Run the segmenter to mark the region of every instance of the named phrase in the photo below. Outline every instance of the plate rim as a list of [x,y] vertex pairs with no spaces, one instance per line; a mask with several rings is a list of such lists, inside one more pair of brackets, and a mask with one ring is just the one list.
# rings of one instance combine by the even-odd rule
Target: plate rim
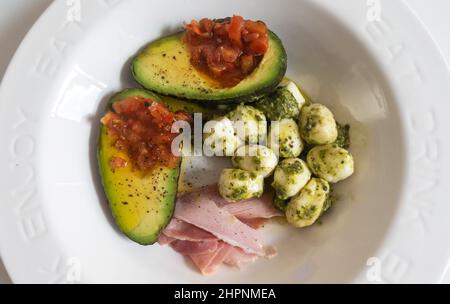
[[[30,46],[31,41],[38,31],[47,32],[51,39],[51,34],[54,29],[50,27],[55,20],[50,20],[51,16],[65,16],[67,10],[61,9],[65,5],[55,1],[50,5],[32,27],[23,40],[13,57],[4,75],[0,90],[0,109],[6,108],[6,102],[3,97],[7,94],[9,85],[13,84],[14,73],[18,73],[16,66],[27,56],[27,50]],[[23,247],[23,243],[16,240],[6,240],[3,234],[0,231],[0,253],[8,273],[13,282],[26,282],[27,269],[20,269],[14,264],[16,263],[12,257],[11,251],[17,250]],[[408,18],[413,18],[418,25],[422,30],[420,35],[431,44],[426,47],[433,50],[436,55],[435,61],[442,63],[445,68],[445,74],[440,66],[435,69],[441,69],[441,73],[446,75],[446,83],[450,84],[450,75],[448,70],[449,64],[443,57],[442,52],[436,42],[423,24],[423,23],[405,2],[402,0],[400,6],[404,8],[404,12],[408,15]],[[88,1],[82,0],[84,9],[90,9],[92,14],[98,16],[103,14],[107,14],[107,10],[101,9],[101,5],[92,1]],[[5,211],[9,209],[8,204],[0,203],[0,209]],[[450,96],[450,89],[442,90],[442,96]],[[42,281],[38,279],[41,276],[33,276],[37,282],[46,282],[49,280],[42,277]],[[48,259],[41,256],[35,256],[36,259],[42,259],[42,263],[47,263]],[[445,249],[448,260],[450,250],[450,245],[446,245]],[[442,273],[437,275],[437,277],[442,277],[447,269],[442,269]],[[333,5],[327,0],[323,0],[322,4]],[[4,217],[5,212],[0,212],[0,218]],[[8,221],[0,221],[0,225],[4,228],[3,223]],[[398,258],[403,259],[400,255],[393,255]],[[121,1],[114,1],[114,6]],[[449,181],[448,175],[444,177]],[[380,252],[382,257],[385,253]],[[382,4],[387,1],[382,0]],[[411,265],[412,261],[407,262]],[[96,2],[105,2],[100,0]],[[1,152],[3,148],[0,148],[0,154]],[[11,151],[2,151],[8,153]],[[0,115],[4,115],[2,111]],[[438,105],[443,107],[445,105]]]

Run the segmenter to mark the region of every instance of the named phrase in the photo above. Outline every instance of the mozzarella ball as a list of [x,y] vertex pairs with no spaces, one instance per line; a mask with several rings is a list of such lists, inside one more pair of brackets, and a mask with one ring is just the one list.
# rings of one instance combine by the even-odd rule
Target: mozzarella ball
[[264,146],[256,145],[248,145],[240,147],[235,153],[235,156],[233,156],[232,161],[234,167],[249,171],[262,176],[266,177],[270,175],[278,164],[278,159],[274,152],[270,149]]
[[309,144],[318,145],[323,144],[327,144],[335,142],[337,138],[338,134],[336,122],[332,113],[328,108],[323,105],[319,104],[310,104],[303,107],[300,113],[299,124],[300,122],[300,132],[304,140]]
[[297,103],[299,111],[300,110],[301,110],[306,101],[305,97],[303,96],[300,90],[296,84],[292,81],[288,81],[287,84],[285,84],[284,88],[289,92],[291,93]]
[[214,120],[210,121],[205,124],[204,133],[204,151],[207,156],[232,156],[238,147],[240,147],[243,143],[240,139],[235,133],[234,126],[231,120],[225,117],[221,117]]
[[237,202],[243,200],[249,199],[255,197],[259,197],[263,194],[264,188],[264,179],[262,175],[257,175],[257,174],[240,169],[224,169],[221,174],[219,181],[219,191],[221,195],[226,201],[231,202]]
[[251,106],[244,105],[240,105],[233,111],[228,114],[229,119],[234,122],[235,130],[239,138],[243,141],[250,144],[254,144],[264,142],[267,134],[267,121],[265,116],[263,112]]
[[347,178],[353,174],[354,170],[354,161],[352,155],[346,150],[334,144],[316,146],[308,152],[307,159],[308,166],[314,174],[331,183],[336,183]]
[[282,158],[294,158],[299,156],[304,148],[304,144],[301,138],[298,126],[296,122],[292,119],[283,119],[280,121],[276,121],[272,122],[269,132],[268,144],[271,149]]
[[307,165],[303,160],[295,158],[292,158],[281,161],[275,170],[272,186],[275,190],[278,198],[284,200],[294,196],[304,187],[311,177],[311,173]]
[[289,223],[294,226],[300,228],[309,226],[315,223],[320,216],[326,211],[329,206],[327,202],[330,194],[330,187],[327,181],[319,178],[312,178],[300,192],[298,195],[291,199],[286,208],[286,218]]

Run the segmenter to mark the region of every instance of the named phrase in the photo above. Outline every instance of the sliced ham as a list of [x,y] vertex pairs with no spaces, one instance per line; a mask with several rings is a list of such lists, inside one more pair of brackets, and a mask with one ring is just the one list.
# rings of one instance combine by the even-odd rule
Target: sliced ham
[[253,199],[241,202],[228,204],[222,207],[222,209],[226,210],[240,219],[245,219],[262,218],[267,219],[283,215],[280,211],[274,208],[271,203],[271,196],[266,194],[262,197],[257,199]]
[[195,226],[184,221],[180,220],[174,217],[169,224],[163,232],[165,236],[179,240],[192,241],[206,241],[210,240],[213,241],[217,239],[215,236],[208,232]]
[[167,245],[175,241],[177,240],[174,238],[172,238],[167,236],[163,233],[161,233],[158,239],[158,243],[161,245]]
[[243,251],[239,248],[230,246],[230,249],[227,256],[224,260],[224,263],[228,265],[239,269],[246,265],[254,262],[257,260],[258,256],[253,254],[248,254]]
[[228,253],[231,247],[221,241],[216,249],[217,250],[211,253],[197,254],[188,255],[203,275],[208,275],[214,273],[220,266],[228,255]]
[[247,253],[255,254],[259,256],[266,256],[266,252],[262,245],[261,235],[257,230],[253,229],[240,221],[234,216],[227,211],[218,207],[215,202],[201,195],[201,193],[191,193],[182,196],[177,202],[174,215],[178,219],[187,222],[209,232],[221,240],[233,246],[239,247]]
[[259,257],[272,257],[277,254],[273,247],[263,247],[260,232],[256,230],[261,228],[269,218],[283,215],[271,205],[272,194],[267,194],[260,198],[256,198],[236,203],[229,203],[220,196],[217,186],[215,185],[195,190],[188,193],[179,194],[173,219],[161,234],[159,240],[160,245],[169,245],[176,251],[190,258],[203,275],[208,275],[216,271],[222,263],[239,269],[245,265],[253,262]]
[[254,229],[259,229],[263,227],[266,224],[267,220],[268,219],[262,218],[252,218],[250,219],[240,219],[241,221],[250,227]]
[[175,241],[170,243],[170,246],[176,251],[184,255],[211,253],[215,252],[217,250],[219,241],[218,240],[204,241],[199,241],[195,242],[189,241],[177,240]]
[[207,198],[213,201],[220,207],[226,210],[240,219],[263,218],[267,219],[284,215],[280,211],[273,207],[272,202],[273,194],[269,192],[265,193],[261,198],[253,198],[235,203],[230,203],[223,199],[218,190],[217,185],[212,185],[193,190],[193,192],[183,194],[181,197],[185,195],[192,195],[196,193],[206,199]]

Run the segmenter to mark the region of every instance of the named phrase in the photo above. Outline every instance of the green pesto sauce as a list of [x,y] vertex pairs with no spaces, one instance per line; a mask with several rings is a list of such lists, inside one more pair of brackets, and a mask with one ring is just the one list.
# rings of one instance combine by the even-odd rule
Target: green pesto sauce
[[334,188],[332,184],[330,184],[329,187],[329,191],[323,206],[322,214],[329,210],[336,201],[336,197],[334,194]]
[[280,167],[286,175],[294,175],[303,173],[304,169],[302,164],[300,161],[296,161],[286,164],[287,163],[282,163],[282,165]]
[[322,161],[324,161],[326,157],[327,151],[326,149],[323,149],[319,151],[319,156]]
[[278,183],[274,182],[273,181],[272,186],[275,189],[276,195],[275,197],[280,200],[286,200],[288,197],[287,192],[286,192],[284,187]]
[[258,198],[262,196],[264,192],[263,191],[259,191],[254,193],[254,197]]
[[283,87],[279,87],[277,90],[270,94],[265,96],[255,103],[254,106],[265,114],[268,119],[272,121],[278,121],[285,118],[297,118],[300,112],[298,103],[293,95],[287,89]]
[[233,189],[232,193],[231,194],[231,199],[234,200],[239,200],[246,197],[246,195],[248,191],[247,187],[243,186],[238,188]]
[[252,179],[256,179],[258,176],[256,173],[252,172],[250,172],[250,178]]
[[243,157],[239,156],[235,156],[234,158],[234,162],[238,165],[241,165],[239,164],[243,161]]
[[253,158],[253,163],[258,166],[260,166],[262,163],[262,157],[258,154],[259,155],[255,155]]
[[297,210],[297,214],[298,218],[302,220],[306,220],[313,219],[316,215],[317,210],[317,206],[313,205],[309,205],[311,206],[301,206],[300,209]]
[[338,123],[337,124],[338,136],[336,141],[335,144],[342,148],[347,149],[349,148],[351,143],[350,140],[350,124],[342,125]]
[[246,181],[244,180],[248,179],[248,173],[244,171],[238,171],[234,173],[234,178],[236,178],[241,181]]
[[311,131],[316,127],[317,123],[317,117],[313,116],[308,116],[306,121],[303,127],[303,130],[304,134]]
[[250,120],[263,121],[267,120],[266,119],[264,112],[258,109],[252,105],[252,106],[241,104],[232,111],[227,114],[226,117],[231,118],[236,115],[242,117],[236,120],[240,121],[244,121],[244,123],[246,123]]
[[286,200],[281,199],[277,196],[274,196],[273,202],[272,202],[274,207],[279,210],[283,212],[285,212],[285,211],[287,207],[288,201]]

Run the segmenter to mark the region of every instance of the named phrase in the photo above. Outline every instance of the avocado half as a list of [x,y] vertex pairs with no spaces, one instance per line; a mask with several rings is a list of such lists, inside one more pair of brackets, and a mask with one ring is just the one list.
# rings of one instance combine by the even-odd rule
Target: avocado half
[[136,81],[144,87],[158,93],[210,104],[221,104],[247,102],[255,101],[262,95],[273,91],[281,81],[286,73],[287,63],[287,55],[281,41],[273,32],[269,31],[269,49],[256,69],[236,86],[229,88],[223,88],[216,82],[197,71],[191,64],[189,50],[182,40],[184,32],[180,32],[157,40],[151,43],[140,53],[134,59],[132,65],[132,72]]
[[[113,147],[113,139],[108,135],[107,128],[102,125],[100,131],[100,135],[98,147],[98,157],[101,179],[114,219],[121,230],[132,240],[143,245],[150,245],[157,241],[160,233],[172,219],[177,191],[181,159],[175,168],[171,168],[162,166],[156,167],[150,172],[144,175],[135,171],[129,166],[113,170],[109,163],[112,157],[116,156],[129,161],[127,154]],[[157,95],[143,90],[129,89],[114,95],[111,99],[110,104],[134,96],[140,96],[158,101],[162,101]]]

